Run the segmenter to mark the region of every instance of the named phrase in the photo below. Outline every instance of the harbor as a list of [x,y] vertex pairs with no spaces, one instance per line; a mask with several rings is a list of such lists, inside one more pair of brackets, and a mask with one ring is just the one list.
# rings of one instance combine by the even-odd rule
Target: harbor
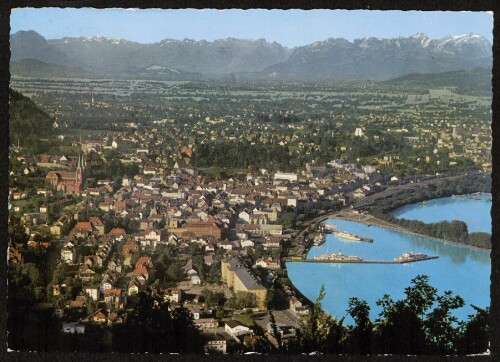
[[[319,227],[321,235],[326,234],[332,234],[337,237],[342,238],[347,240],[356,241],[373,242],[372,238],[365,237],[350,233],[343,231],[337,230],[337,228],[335,224],[322,223]],[[316,244],[316,242],[315,241],[314,245],[322,245],[320,244]]]
[[336,260],[330,259],[305,259],[294,257],[285,259],[286,262],[295,263],[338,263],[361,264],[403,264],[422,261],[436,259],[440,258],[437,256],[427,256],[417,259],[412,259],[390,260],[373,260],[353,259],[340,259]]
[[[327,242],[318,248],[307,248],[301,253],[296,253],[294,259],[286,263],[287,272],[293,285],[311,300],[315,300],[322,284],[331,299],[325,298],[324,307],[326,311],[339,318],[343,316],[348,306],[349,298],[353,296],[367,300],[371,307],[377,308],[376,301],[385,293],[398,294],[417,274],[425,274],[443,285],[452,284],[453,290],[479,305],[488,306],[490,252],[461,243],[453,243],[448,240],[434,238],[414,232],[371,215],[353,210],[343,210],[339,212],[320,216],[315,220],[318,224],[310,226],[315,230],[323,224],[335,225],[337,230],[373,238],[374,243],[354,242],[327,235]],[[437,200],[428,200],[426,206],[414,205],[417,210],[432,207],[437,203],[456,218],[455,209],[474,210],[474,215],[483,215],[471,203],[480,201],[458,198],[445,198]],[[346,255],[362,257],[363,262],[313,261],[314,256],[327,255],[340,250]],[[395,262],[394,258],[412,250],[417,253],[424,253],[431,257],[425,260],[417,261]],[[463,266],[476,267],[481,277],[470,274],[470,270]],[[474,311],[471,306],[461,317],[465,319]],[[481,203],[489,213],[489,205],[486,201]],[[475,287],[472,291],[467,283],[473,282]],[[357,287],[369,284],[370,288]]]

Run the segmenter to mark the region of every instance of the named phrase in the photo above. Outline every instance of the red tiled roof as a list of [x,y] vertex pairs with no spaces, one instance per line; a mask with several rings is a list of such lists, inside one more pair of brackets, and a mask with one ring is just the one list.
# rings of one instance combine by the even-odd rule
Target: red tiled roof
[[114,228],[107,234],[110,235],[125,235],[123,236],[127,235],[126,231],[122,228]]
[[92,226],[90,222],[83,222],[81,221],[76,223],[75,229],[85,229],[92,230]]

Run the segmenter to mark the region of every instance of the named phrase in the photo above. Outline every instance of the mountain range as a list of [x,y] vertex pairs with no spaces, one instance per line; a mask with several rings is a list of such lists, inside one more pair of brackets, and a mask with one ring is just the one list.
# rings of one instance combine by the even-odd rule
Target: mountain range
[[35,72],[32,67],[50,69],[50,74],[57,74],[60,66],[62,74],[76,74],[117,77],[175,79],[186,79],[208,76],[235,75],[240,76],[321,78],[368,78],[383,80],[415,73],[432,73],[462,70],[471,70],[477,67],[491,68],[492,64],[492,44],[485,38],[475,34],[449,36],[441,39],[432,39],[421,33],[407,38],[401,37],[390,39],[369,38],[357,39],[351,42],[341,38],[333,38],[294,48],[288,48],[277,43],[264,40],[246,40],[231,38],[213,41],[177,40],[167,39],[153,44],[144,44],[121,39],[114,39],[99,36],[55,39],[48,40],[33,31],[20,31],[11,35],[11,70],[13,74],[24,75]]

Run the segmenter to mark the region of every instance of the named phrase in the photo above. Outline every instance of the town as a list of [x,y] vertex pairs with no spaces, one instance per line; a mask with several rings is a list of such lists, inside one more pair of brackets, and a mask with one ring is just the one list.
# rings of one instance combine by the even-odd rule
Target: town
[[[260,119],[255,115],[237,116],[238,107],[215,117],[202,108],[189,110],[199,121],[180,121],[173,115],[157,120],[133,121],[101,124],[103,129],[79,130],[68,122],[85,116],[86,109],[98,115],[100,111],[118,105],[97,100],[93,92],[85,103],[73,103],[72,111],[56,112],[53,103],[40,101],[51,117],[50,134],[57,139],[48,152],[38,152],[21,137],[11,137],[9,205],[9,265],[14,274],[30,276],[19,282],[25,292],[16,294],[16,302],[51,311],[58,318],[63,335],[95,333],[96,328],[106,335],[97,343],[109,346],[113,328],[125,324],[137,303],[140,292],[153,291],[167,301],[169,311],[186,307],[204,338],[204,350],[226,353],[258,350],[263,343],[276,347],[295,338],[297,329],[307,319],[312,303],[297,292],[287,277],[285,258],[305,255],[314,238],[302,232],[317,217],[356,206],[361,211],[371,197],[404,187],[491,169],[489,126],[487,122],[470,123],[470,113],[478,114],[479,102],[468,111],[457,110],[442,116],[442,120],[426,116],[424,104],[431,108],[432,91],[423,103],[406,115],[380,116],[375,109],[358,110],[357,121],[341,121],[347,110],[312,123],[290,110],[274,114],[263,112],[270,119]],[[279,342],[273,329],[278,328]]]

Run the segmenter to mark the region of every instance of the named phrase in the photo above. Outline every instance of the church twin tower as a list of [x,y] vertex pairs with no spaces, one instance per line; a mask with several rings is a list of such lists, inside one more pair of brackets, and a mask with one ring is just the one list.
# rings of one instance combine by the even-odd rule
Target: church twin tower
[[76,169],[74,172],[68,171],[49,171],[46,177],[46,182],[60,191],[68,193],[80,193],[83,189],[83,187],[88,176],[90,170],[87,166],[86,157],[80,154],[78,157]]
[[85,174],[86,168],[86,159],[83,155],[79,154],[77,164],[76,173],[75,178],[76,176],[76,182],[78,182],[82,184],[84,183],[86,176],[86,172]]

